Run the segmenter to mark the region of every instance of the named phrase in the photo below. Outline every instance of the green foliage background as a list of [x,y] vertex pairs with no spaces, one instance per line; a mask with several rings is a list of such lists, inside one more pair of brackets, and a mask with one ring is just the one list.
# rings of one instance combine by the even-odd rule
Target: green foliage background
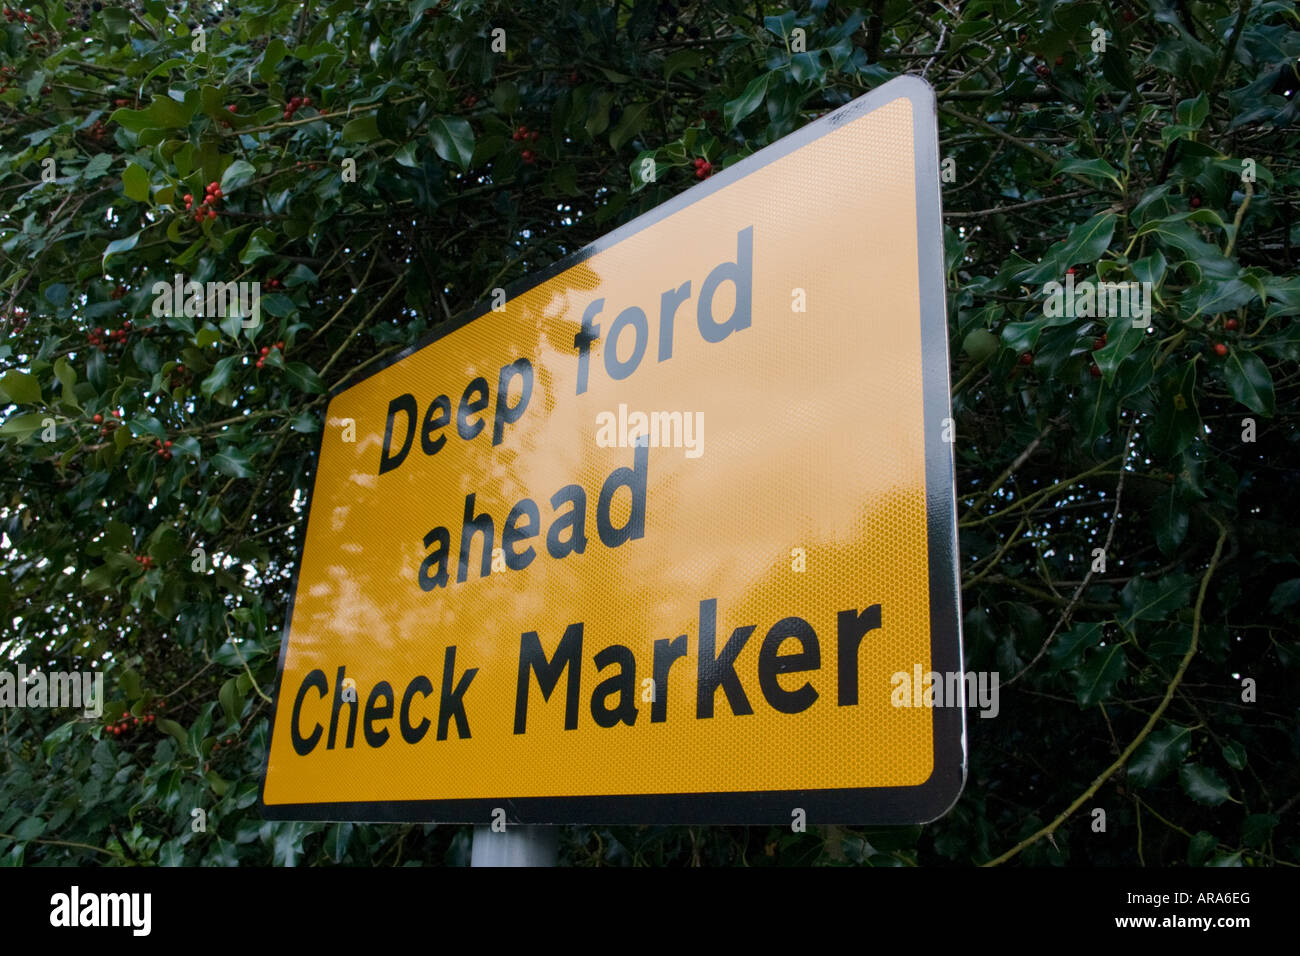
[[[3,668],[103,669],[111,701],[107,722],[142,721],[121,735],[67,711],[0,710],[0,859],[9,864],[388,864],[466,862],[468,828],[263,822],[255,810],[278,647],[324,395],[472,305],[696,183],[694,157],[724,167],[902,72],[923,73],[938,93],[942,151],[956,177],[943,185],[967,666],[1002,674],[1001,715],[969,720],[970,778],[958,806],[940,822],[915,828],[566,828],[561,858],[573,864],[977,864],[1005,857],[1026,864],[1295,865],[1300,862],[1296,501],[1300,279],[1296,278],[1298,21],[1293,3],[1269,2],[815,2],[792,10],[770,3],[387,2],[176,4],[35,3],[0,27],[0,616]],[[1073,268],[1082,277],[1153,282],[1153,329],[1042,315],[1041,285]],[[151,315],[152,283],[174,275],[283,284],[263,299],[264,327]],[[217,218],[195,223],[180,198],[217,180],[224,190]],[[97,348],[89,329],[130,330]],[[341,182],[342,159],[356,160],[357,182]],[[207,832],[191,831],[194,807],[207,810]],[[1108,569],[1091,573],[1093,548],[1105,548]],[[1106,833],[1091,832],[1095,807],[1107,811]],[[655,160],[655,182],[636,176],[645,157]],[[1242,701],[1244,677],[1257,681],[1257,700]],[[490,49],[496,27],[505,29],[506,53]],[[197,547],[216,569],[192,570]],[[293,96],[313,101],[284,117]]]

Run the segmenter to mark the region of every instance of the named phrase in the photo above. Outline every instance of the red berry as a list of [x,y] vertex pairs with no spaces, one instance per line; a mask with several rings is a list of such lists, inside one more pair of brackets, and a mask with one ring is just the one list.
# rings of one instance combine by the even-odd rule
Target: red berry
[[1104,348],[1107,343],[1106,337],[1104,335],[1095,339],[1092,347],[1094,352],[1103,348]]
[[259,358],[256,362],[256,368],[260,369],[264,367],[264,361]]
[[1225,330],[1234,331],[1238,328],[1238,320],[1234,318],[1228,318],[1224,323]]
[[193,198],[192,194],[186,193],[183,198],[186,203],[191,203]]
[[261,348],[261,355],[265,356],[269,354],[270,350],[270,347],[265,346]]
[[1198,208],[1201,204],[1201,200],[1198,196],[1194,196],[1190,201],[1190,205],[1194,208]]
[[1064,60],[1063,56],[1057,56],[1055,60],[1055,65],[1059,66],[1064,64]]
[[171,448],[173,443],[171,440],[166,440],[163,444],[165,448]]
[[1228,347],[1222,343],[1216,343],[1214,346],[1214,350],[1217,355],[1221,357],[1226,355],[1228,352]]
[[113,417],[117,418],[121,418],[122,414],[120,410],[112,410]]
[[1092,378],[1097,378],[1102,376],[1102,370],[1095,364],[1090,367],[1090,374]]
[[540,137],[540,133],[536,131],[531,132],[529,137],[531,142],[536,142]]
[[210,209],[207,212],[207,218],[210,220],[215,219],[217,216],[216,210]]
[[301,102],[303,106],[308,106],[312,105],[312,100],[309,96],[303,98]]
[[1019,361],[1021,365],[1030,365],[1033,361],[1032,353],[1023,353],[1020,357]]
[[102,423],[103,419],[102,414],[98,414],[93,415],[92,420],[93,423],[98,424]]
[[283,351],[285,345],[284,341],[278,341],[274,347],[279,350]]

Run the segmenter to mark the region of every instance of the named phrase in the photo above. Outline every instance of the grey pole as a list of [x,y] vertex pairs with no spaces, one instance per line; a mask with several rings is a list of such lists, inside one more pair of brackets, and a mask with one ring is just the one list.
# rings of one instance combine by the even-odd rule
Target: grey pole
[[500,832],[494,832],[490,826],[476,826],[473,835],[471,857],[471,867],[551,867],[556,865],[558,853],[558,829],[553,826],[511,826]]

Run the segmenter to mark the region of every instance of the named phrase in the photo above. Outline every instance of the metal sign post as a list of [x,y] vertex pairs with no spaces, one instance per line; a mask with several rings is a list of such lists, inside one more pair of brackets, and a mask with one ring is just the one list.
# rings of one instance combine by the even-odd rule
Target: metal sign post
[[471,854],[471,867],[550,867],[556,865],[558,853],[558,829],[552,826],[518,826],[508,827],[503,831],[494,831],[491,826],[475,826]]

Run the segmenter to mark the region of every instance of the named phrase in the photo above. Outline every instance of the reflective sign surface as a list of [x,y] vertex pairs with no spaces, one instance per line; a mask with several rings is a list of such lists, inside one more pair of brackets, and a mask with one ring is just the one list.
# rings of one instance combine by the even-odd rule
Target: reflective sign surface
[[901,691],[898,676],[961,671],[934,97],[920,80],[896,80],[680,195],[451,329],[330,400],[280,673],[262,809],[270,817],[488,823],[497,807],[511,823],[788,823],[799,808],[812,823],[921,822],[942,814],[958,796],[965,771],[961,706],[931,707]]

